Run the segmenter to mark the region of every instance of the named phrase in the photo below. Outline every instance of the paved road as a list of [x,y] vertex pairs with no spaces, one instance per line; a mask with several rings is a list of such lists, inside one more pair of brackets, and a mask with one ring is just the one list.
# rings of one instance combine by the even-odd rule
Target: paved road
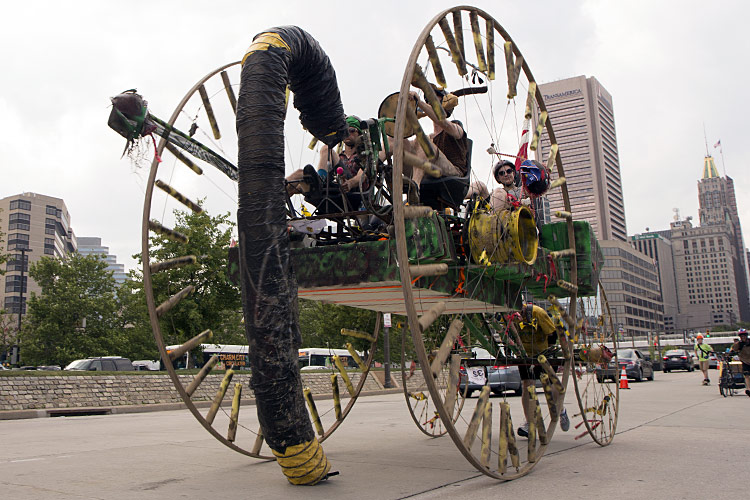
[[[486,478],[469,466],[448,438],[428,439],[416,430],[400,394],[362,397],[342,427],[323,445],[339,476],[315,487],[293,487],[286,482],[275,463],[255,460],[229,450],[205,432],[187,411],[166,411],[135,414],[0,421],[0,499],[195,499],[294,498],[317,499],[340,498],[374,499],[413,498],[447,499],[524,498],[532,499],[733,498],[747,498],[747,470],[750,459],[750,397],[720,398],[716,386],[701,387],[699,373],[657,373],[655,382],[631,383],[631,391],[622,391],[618,434],[611,446],[602,449],[587,439],[574,441],[572,432],[557,432],[545,456],[529,476],[505,484]],[[254,407],[245,407],[241,421],[254,429]],[[570,389],[567,404],[570,410],[575,402]]]

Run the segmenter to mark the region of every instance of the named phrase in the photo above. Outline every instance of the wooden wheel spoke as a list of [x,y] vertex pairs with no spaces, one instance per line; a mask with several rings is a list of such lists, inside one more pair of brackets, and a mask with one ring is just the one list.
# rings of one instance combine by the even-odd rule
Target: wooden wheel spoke
[[506,63],[506,67],[508,86],[507,98],[510,99],[514,98],[517,94],[517,86],[518,80],[523,64],[523,55],[514,55],[513,43],[507,40],[504,45],[504,50]]
[[192,293],[195,289],[194,285],[189,285],[168,299],[156,308],[155,312],[158,317],[161,317],[169,311],[182,300],[187,296]]
[[154,262],[150,264],[150,269],[153,274],[163,271],[177,268],[182,267],[193,264],[197,263],[197,257],[193,255],[189,255],[175,258],[160,262]]
[[311,389],[308,387],[303,388],[303,394],[307,403],[310,414],[311,420],[318,434],[318,435],[322,436],[324,434],[324,430],[317,407],[314,400]]
[[478,64],[479,70],[487,74],[487,63],[484,52],[484,48],[482,44],[482,38],[479,25],[477,12],[473,10],[469,12],[470,19],[470,23]]
[[190,158],[185,155],[176,147],[171,143],[167,142],[165,147],[171,153],[181,162],[189,168],[198,175],[203,175],[203,169],[194,163]]
[[214,398],[207,414],[205,418],[209,425],[212,424],[224,398],[234,374],[232,369],[227,370],[218,390]]
[[443,340],[436,356],[431,365],[431,370],[434,377],[437,377],[439,372],[442,370],[459,335],[464,325],[460,319],[456,318],[451,322],[446,335]]
[[153,231],[175,241],[182,243],[188,243],[189,237],[173,229],[164,226],[157,222],[153,221],[148,221],[148,228]]
[[442,66],[439,59],[432,37],[428,35],[427,40],[425,45],[429,55],[429,60],[438,85],[444,88],[446,85],[446,81]]
[[195,336],[179,347],[173,350],[168,353],[170,361],[173,361],[183,356],[187,352],[195,348],[204,341],[212,338],[213,334],[212,330],[206,330]]
[[181,203],[191,210],[196,213],[201,213],[203,210],[198,204],[189,199],[171,186],[164,182],[160,180],[156,180],[155,185],[161,189],[173,198]]
[[237,108],[237,100],[232,86],[227,71],[221,71],[220,75],[231,106],[236,116]]
[[216,118],[215,113],[214,115],[213,107],[208,97],[207,92],[204,85],[201,85],[198,90],[207,116],[215,139],[217,140],[221,139],[221,135]]
[[215,366],[219,359],[218,355],[213,355],[205,365],[201,369],[191,382],[187,388],[185,389],[188,396],[192,396],[196,390]]
[[239,416],[240,405],[240,401],[242,390],[242,384],[238,382],[235,386],[235,390],[233,398],[227,438],[228,441],[233,442],[235,441]]
[[463,51],[459,47],[457,42],[446,19],[442,18],[438,22],[450,50],[453,61],[457,68],[459,74],[463,76],[463,75],[467,74],[465,59],[463,55]]

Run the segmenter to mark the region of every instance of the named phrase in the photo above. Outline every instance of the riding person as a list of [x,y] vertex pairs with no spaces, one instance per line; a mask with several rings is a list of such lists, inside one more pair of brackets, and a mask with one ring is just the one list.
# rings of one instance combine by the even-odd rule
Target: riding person
[[731,350],[739,354],[739,357],[742,364],[742,371],[746,388],[745,393],[750,397],[750,340],[748,340],[748,332],[743,328],[738,331],[739,340],[733,344]]
[[[533,304],[527,303],[522,306],[520,317],[516,316],[513,321],[518,331],[521,342],[528,358],[532,358],[530,366],[522,365],[518,367],[522,384],[522,403],[525,419],[525,423],[516,430],[519,436],[528,437],[529,421],[534,418],[534,411],[531,407],[531,399],[529,393],[529,387],[535,387],[535,380],[540,378],[543,371],[542,367],[536,362],[538,356],[548,349],[550,345],[554,345],[558,339],[558,333],[553,321],[544,309]],[[569,419],[563,406],[560,416],[561,429],[566,432],[569,427]]]
[[[431,161],[439,169],[442,176],[465,176],[468,170],[467,160],[468,144],[468,138],[466,133],[459,122],[448,120],[458,103],[458,97],[432,85],[445,110],[446,118],[440,121],[431,106],[419,98],[416,92],[410,92],[410,96],[415,100],[417,109],[425,114],[433,123],[433,133],[428,137],[436,153],[436,158]],[[404,140],[404,149],[422,159],[426,160],[425,153],[415,140]],[[412,168],[411,178],[418,186],[424,176],[424,170],[417,168]]]
[[709,354],[714,351],[711,346],[703,343],[703,334],[697,334],[696,341],[695,352],[699,361],[701,371],[703,372],[704,378],[702,385],[710,385],[710,380],[708,375],[709,363]]
[[311,165],[307,165],[304,169],[298,169],[287,177],[287,192],[289,196],[296,194],[306,194],[312,190],[318,190],[322,184],[322,179],[330,172],[337,172],[338,168],[342,169],[343,180],[339,185],[341,192],[346,193],[358,189],[360,179],[364,173],[359,157],[363,150],[362,131],[359,117],[351,115],[346,118],[348,129],[348,135],[343,139],[344,149],[339,153],[325,145],[321,146],[317,173]]

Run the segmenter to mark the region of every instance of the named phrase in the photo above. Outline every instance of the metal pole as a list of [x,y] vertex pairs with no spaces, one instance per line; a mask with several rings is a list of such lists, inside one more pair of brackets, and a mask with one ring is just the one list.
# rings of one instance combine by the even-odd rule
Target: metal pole
[[390,328],[385,326],[384,331],[384,355],[385,371],[384,388],[392,388],[391,384],[390,361],[390,351],[389,334]]

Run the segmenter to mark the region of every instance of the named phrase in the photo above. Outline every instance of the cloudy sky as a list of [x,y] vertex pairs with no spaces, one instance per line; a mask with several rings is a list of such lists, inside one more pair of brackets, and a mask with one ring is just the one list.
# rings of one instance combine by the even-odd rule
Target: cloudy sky
[[[210,70],[241,57],[254,34],[268,27],[296,23],[317,38],[336,68],[346,111],[373,117],[382,98],[399,87],[408,55],[423,26],[439,11],[457,4],[442,0],[416,2],[384,0],[374,3],[283,0],[274,2],[216,0],[207,2],[161,0],[120,2],[31,0],[4,7],[0,43],[0,197],[28,191],[64,198],[77,236],[99,236],[128,268],[135,264],[130,256],[140,250],[140,225],[146,172],[120,156],[124,141],[106,126],[110,96],[135,86],[148,100],[155,115],[166,117],[189,88]],[[539,83],[581,75],[594,76],[612,93],[629,234],[668,227],[674,208],[697,219],[697,185],[707,148],[715,156],[719,169],[735,179],[741,217],[746,234],[750,227],[750,181],[745,173],[748,165],[747,126],[750,39],[746,35],[750,5],[740,1],[566,1],[474,0],[473,4],[493,15],[517,42]],[[713,144],[720,139],[723,146],[723,159]]]

